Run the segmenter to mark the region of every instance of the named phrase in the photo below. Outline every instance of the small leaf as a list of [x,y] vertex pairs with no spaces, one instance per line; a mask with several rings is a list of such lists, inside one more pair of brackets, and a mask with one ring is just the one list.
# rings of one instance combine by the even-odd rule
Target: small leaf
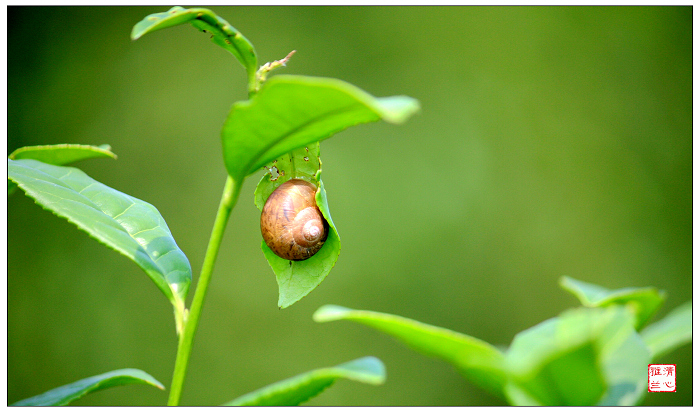
[[241,180],[275,159],[296,149],[327,138],[351,126],[383,119],[392,123],[402,123],[419,110],[419,103],[414,99],[404,96],[376,98],[354,86],[336,79],[288,75],[277,75],[268,80],[251,100],[234,103],[222,130],[222,139],[225,165],[229,174],[236,180]]
[[479,339],[450,330],[422,323],[409,319],[390,314],[361,310],[355,310],[333,305],[324,305],[314,313],[313,318],[316,322],[324,322],[344,319],[361,323],[391,335],[422,354],[437,357],[450,363],[474,382],[497,395],[502,396],[502,390],[505,380],[505,375],[503,367],[504,356],[497,348]]
[[649,325],[641,331],[642,338],[651,351],[652,358],[656,359],[687,343],[692,342],[692,301],[688,301],[675,309],[664,318],[659,321]]
[[26,159],[31,159],[38,160],[44,163],[55,165],[64,165],[85,159],[101,157],[108,157],[116,159],[117,156],[111,151],[111,147],[107,145],[96,146],[75,144],[59,144],[57,145],[26,146],[18,149],[8,156],[11,160]]
[[316,396],[340,378],[348,379],[368,384],[379,385],[385,382],[385,369],[383,363],[375,357],[365,357],[332,367],[313,370],[273,384],[267,386],[237,398],[224,405],[227,406],[296,406]]
[[196,28],[211,35],[213,42],[232,53],[246,69],[250,84],[254,81],[255,73],[257,69],[257,57],[253,46],[243,35],[227,22],[210,10],[202,8],[187,9],[176,6],[166,12],[151,14],[135,25],[132,30],[131,37],[134,41],[150,32],[182,24],[189,23]]
[[638,331],[646,324],[659,308],[665,299],[665,292],[660,291],[653,287],[637,288],[632,287],[615,290],[609,290],[600,286],[581,281],[565,276],[559,279],[561,287],[573,294],[580,300],[583,306],[590,307],[604,307],[612,305],[625,305],[631,308],[636,315],[636,320],[635,326]]
[[307,148],[299,148],[279,158],[268,166],[268,170],[275,166],[279,175],[273,181],[271,173],[265,174],[258,184],[255,193],[255,204],[261,212],[267,199],[273,191],[283,183],[293,178],[303,179],[317,185],[316,203],[324,217],[329,224],[329,234],[322,248],[311,258],[301,261],[289,261],[278,256],[262,241],[261,246],[263,253],[275,274],[279,289],[278,307],[285,308],[295,303],[312,291],[327,277],[338,258],[340,251],[340,238],[329,211],[326,193],[321,177],[319,153],[319,143],[315,142]]
[[[11,159],[32,159],[39,160],[45,163],[56,165],[63,165],[85,159],[99,157],[110,157],[116,159],[116,155],[111,152],[111,147],[107,145],[94,146],[74,144],[61,144],[57,145],[27,146],[17,149],[7,157]],[[17,185],[12,181],[8,179],[8,196],[15,192]]]
[[105,389],[116,386],[138,383],[141,384],[147,384],[163,390],[164,386],[149,374],[141,370],[135,369],[121,369],[87,378],[48,391],[42,394],[16,402],[12,406],[61,406],[66,405],[92,392]]
[[192,277],[190,265],[185,255],[177,246],[164,220],[155,207],[143,201],[120,192],[94,180],[77,168],[49,165],[32,159],[8,160],[8,177],[18,184],[37,204],[74,224],[102,243],[128,257],[141,267],[175,307],[177,328],[181,329],[184,313],[184,302]]
[[508,381],[505,391],[510,403],[517,405],[635,405],[643,395],[646,383],[646,366],[650,359],[648,350],[634,328],[634,317],[630,311],[620,306],[612,306],[608,308],[579,308],[565,312],[558,317],[548,320],[518,334],[506,354]]

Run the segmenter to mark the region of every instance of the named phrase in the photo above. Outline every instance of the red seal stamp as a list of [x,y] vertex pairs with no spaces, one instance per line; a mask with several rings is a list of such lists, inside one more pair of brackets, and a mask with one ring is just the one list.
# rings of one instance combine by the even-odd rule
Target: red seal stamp
[[648,364],[648,392],[676,392],[676,364]]

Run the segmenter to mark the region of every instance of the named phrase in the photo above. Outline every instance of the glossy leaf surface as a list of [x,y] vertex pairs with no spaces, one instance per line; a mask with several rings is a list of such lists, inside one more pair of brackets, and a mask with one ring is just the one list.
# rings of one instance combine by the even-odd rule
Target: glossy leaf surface
[[692,301],[688,301],[675,309],[661,320],[649,325],[641,331],[642,338],[651,351],[652,358],[655,359],[675,349],[692,341]]
[[265,82],[259,92],[250,100],[235,103],[226,119],[222,133],[222,140],[225,164],[228,172],[234,179],[241,180],[275,159],[293,150],[330,137],[334,134],[354,125],[375,121],[382,119],[391,123],[402,123],[419,110],[419,104],[415,99],[404,96],[376,98],[354,86],[336,79],[288,75],[278,75]]
[[49,165],[32,159],[8,160],[8,177],[18,184],[21,189],[39,205],[74,224],[102,243],[128,257],[141,267],[173,304],[178,316],[184,313],[184,302],[192,277],[190,265],[184,253],[179,249],[164,220],[156,208],[148,203],[120,192],[94,180],[77,168]]
[[257,67],[257,57],[253,46],[243,35],[227,22],[210,10],[202,8],[186,9],[182,7],[176,6],[166,12],[151,14],[135,25],[132,30],[131,37],[134,40],[154,31],[183,24],[189,23],[196,28],[211,35],[213,42],[232,53],[246,69],[250,82],[254,78]]
[[276,383],[272,384],[240,397],[226,404],[228,406],[296,406],[319,394],[338,379],[342,378],[368,384],[377,385],[384,383],[386,377],[384,365],[380,360],[374,357],[365,357],[356,360],[332,367],[313,370]]
[[355,310],[333,305],[324,305],[313,314],[313,319],[318,322],[324,322],[344,319],[361,323],[391,335],[422,354],[437,357],[450,363],[471,380],[495,394],[501,396],[505,378],[503,367],[504,355],[497,348],[479,339],[450,330],[426,324],[409,319],[394,315],[364,310]]
[[263,253],[276,276],[279,289],[278,307],[283,308],[288,307],[305,296],[318,286],[327,276],[337,260],[340,252],[340,239],[336,228],[329,211],[326,192],[321,177],[319,153],[319,143],[315,142],[308,147],[296,149],[274,161],[267,167],[270,172],[264,175],[257,187],[255,193],[255,204],[261,212],[267,199],[274,190],[289,179],[298,178],[314,183],[318,188],[316,195],[316,203],[324,217],[329,224],[329,234],[322,248],[311,258],[301,261],[290,261],[277,256],[262,240],[261,245]]
[[518,334],[506,354],[506,362],[509,380],[505,390],[508,400],[515,405],[635,405],[646,391],[646,368],[651,356],[648,350],[634,328],[634,317],[630,311],[620,305],[607,308],[581,308],[568,311],[558,317],[548,320]]
[[39,395],[16,402],[12,406],[61,406],[66,405],[92,392],[116,386],[131,384],[145,384],[153,386],[163,390],[164,386],[149,374],[141,370],[135,369],[121,369],[83,379],[48,391]]
[[665,292],[652,287],[638,288],[633,287],[614,290],[609,290],[603,287],[568,277],[562,277],[560,280],[561,287],[576,296],[581,302],[583,306],[590,307],[604,307],[617,304],[629,306],[633,310],[636,315],[636,321],[635,325],[638,330],[649,321],[659,308],[665,299]]

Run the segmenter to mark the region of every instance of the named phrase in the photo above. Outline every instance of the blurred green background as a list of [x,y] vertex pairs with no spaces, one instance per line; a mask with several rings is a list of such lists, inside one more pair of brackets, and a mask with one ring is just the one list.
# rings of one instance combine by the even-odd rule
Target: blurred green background
[[[350,322],[314,323],[310,315],[324,303],[388,312],[466,333],[498,345],[508,345],[516,333],[578,304],[556,284],[562,274],[608,287],[658,286],[669,296],[657,319],[692,296],[692,7],[211,7],[255,44],[261,64],[298,51],[282,73],[337,77],[378,96],[405,94],[421,100],[422,112],[405,125],[371,124],[349,129],[322,143],[323,175],[333,216],[344,245],[334,271],[314,292],[288,309],[278,310],[276,279],[260,251],[259,214],[252,201],[259,174],[247,179],[223,243],[197,335],[182,404],[220,404],[249,391],[308,370],[374,354],[386,363],[389,380],[379,388],[342,380],[307,405],[502,405],[464,379],[449,364],[419,355],[385,335]],[[24,145],[65,143],[111,144],[120,159],[83,161],[77,165],[97,180],[157,206],[198,275],[225,178],[219,133],[232,102],[246,98],[244,71],[236,60],[192,27],[180,26],[130,41],[130,28],[148,14],[164,11],[169,7],[8,7],[8,153]],[[169,386],[177,346],[171,306],[138,266],[17,193],[8,200],[8,403],[78,379],[125,367],[141,368]],[[689,344],[659,361],[678,364],[678,393],[648,394],[644,405],[692,404],[692,351]],[[99,392],[81,400],[76,405],[163,405],[168,394],[149,387],[130,386]]]

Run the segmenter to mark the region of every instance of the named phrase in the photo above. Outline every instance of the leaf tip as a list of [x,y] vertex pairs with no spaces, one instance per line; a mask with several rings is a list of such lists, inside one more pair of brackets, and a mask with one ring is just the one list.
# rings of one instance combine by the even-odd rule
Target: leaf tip
[[411,117],[420,111],[420,103],[417,99],[403,95],[394,96],[377,98],[376,100],[379,104],[381,116],[386,122],[394,124],[403,124]]
[[295,298],[290,298],[284,294],[280,292],[280,294],[277,305],[279,310],[285,309],[289,307],[300,300],[306,295],[302,296],[298,296]]
[[343,366],[349,369],[356,369],[363,372],[361,379],[357,379],[364,383],[376,385],[380,385],[386,382],[386,368],[383,362],[379,358],[372,356],[367,356],[347,363],[341,366]]
[[574,286],[574,282],[575,280],[567,276],[561,276],[558,281],[559,286],[566,291],[572,292],[573,293]]
[[132,29],[130,36],[131,40],[134,41],[141,37],[142,33],[139,33],[137,30],[137,26],[135,25]]
[[312,316],[313,320],[320,323],[335,320],[342,319],[345,314],[351,311],[351,309],[340,306],[334,305],[324,305],[318,309]]

